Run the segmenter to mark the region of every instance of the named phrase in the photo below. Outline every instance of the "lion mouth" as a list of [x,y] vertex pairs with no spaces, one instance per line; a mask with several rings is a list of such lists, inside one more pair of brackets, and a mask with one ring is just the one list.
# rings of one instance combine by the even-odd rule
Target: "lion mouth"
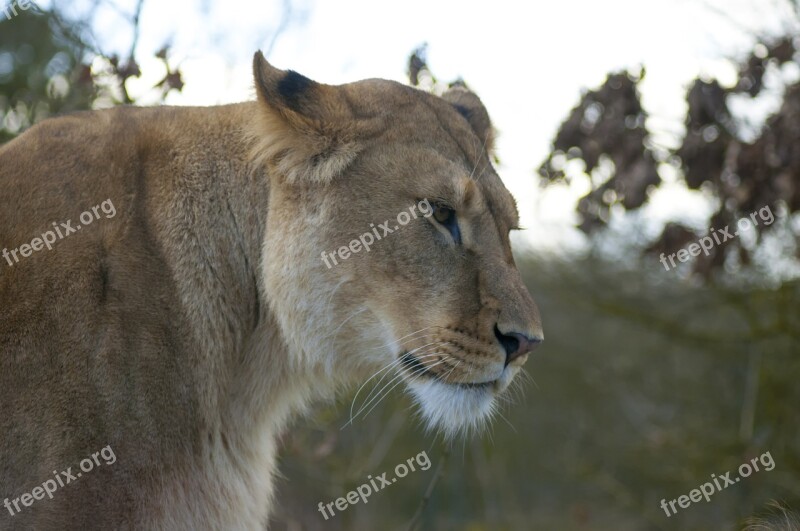
[[409,352],[405,352],[401,357],[401,365],[408,370],[409,374],[415,377],[426,377],[432,379],[441,383],[465,389],[479,390],[496,388],[498,380],[494,380],[483,382],[456,382],[448,381],[439,374],[431,370],[418,359]]

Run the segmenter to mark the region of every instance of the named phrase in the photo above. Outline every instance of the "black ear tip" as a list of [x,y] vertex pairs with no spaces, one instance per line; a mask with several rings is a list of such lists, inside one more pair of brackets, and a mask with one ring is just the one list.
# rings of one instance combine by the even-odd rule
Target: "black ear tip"
[[478,135],[481,139],[485,139],[486,145],[491,151],[493,136],[493,130],[488,112],[479,97],[473,92],[459,85],[454,85],[441,96],[451,104],[455,111],[465,118],[472,128]]
[[472,116],[472,110],[466,106],[461,104],[454,103],[453,106],[455,107],[456,111],[469,121],[471,120]]
[[292,70],[288,70],[278,83],[277,88],[279,94],[290,106],[295,107],[299,102],[302,96],[314,83],[312,80]]

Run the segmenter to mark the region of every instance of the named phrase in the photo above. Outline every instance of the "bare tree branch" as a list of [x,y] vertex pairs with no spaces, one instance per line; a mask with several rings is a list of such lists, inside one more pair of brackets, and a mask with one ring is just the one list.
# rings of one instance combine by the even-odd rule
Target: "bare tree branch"
[[133,30],[133,37],[130,49],[128,56],[129,58],[129,62],[133,60],[136,48],[137,47],[140,35],[140,18],[144,3],[144,0],[138,0],[137,4],[136,9],[132,18]]
[[450,448],[445,448],[441,456],[435,472],[429,484],[417,510],[408,527],[408,531],[415,531],[421,519],[425,509],[429,502],[433,492],[444,470],[445,465],[450,452]]
[[709,1],[705,0],[702,0],[701,3],[705,8],[722,18],[734,27],[744,33],[755,38],[759,37],[755,29],[747,27],[747,26],[734,18],[725,10],[716,6]]
[[276,44],[278,39],[281,35],[288,27],[291,21],[293,14],[293,10],[291,0],[283,0],[283,11],[280,22],[274,32],[265,52],[264,51],[265,57],[269,58]]

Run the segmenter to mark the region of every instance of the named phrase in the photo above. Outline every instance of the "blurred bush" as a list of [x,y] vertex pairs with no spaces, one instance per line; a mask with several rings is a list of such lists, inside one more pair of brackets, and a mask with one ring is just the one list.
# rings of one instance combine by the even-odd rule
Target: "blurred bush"
[[[586,92],[561,126],[555,138],[552,152],[539,169],[544,185],[571,179],[566,170],[568,160],[580,160],[583,164],[582,173],[591,175],[591,191],[578,201],[579,227],[589,235],[609,225],[612,209],[634,211],[648,204],[649,196],[662,182],[658,165],[673,166],[689,189],[705,191],[719,205],[709,221],[710,228],[734,227],[737,220],[766,207],[784,220],[800,212],[800,92],[800,82],[794,74],[800,66],[799,37],[792,34],[758,43],[748,58],[740,62],[737,82],[732,87],[723,87],[716,79],[696,78],[688,91],[684,136],[677,150],[655,145],[646,127],[648,116],[640,101],[638,85],[645,76],[645,69],[637,74],[625,72],[611,74],[600,88]],[[736,237],[712,248],[710,253],[699,256],[693,262],[694,271],[706,279],[732,260],[744,266],[749,264],[755,248],[763,243],[763,235],[786,224],[755,225],[756,244]],[[767,75],[782,88],[782,105],[759,129],[732,110],[732,101],[753,100],[762,95]],[[680,222],[668,225],[646,251],[657,255],[673,253],[702,236]],[[779,237],[793,240],[792,247],[799,258],[798,228],[787,229]]]
[[[96,44],[89,21],[69,19],[56,9],[42,10],[34,5],[11,18],[2,17],[0,21],[0,143],[8,141],[32,125],[50,116],[101,107],[135,103],[126,88],[127,79],[141,75],[135,56],[139,30],[139,15],[144,1],[139,0],[136,9],[129,17],[134,37],[128,57],[123,60],[116,55],[103,52]],[[180,91],[183,86],[180,69],[170,67],[168,59],[169,48],[165,47],[154,54],[165,66],[167,75],[154,87],[156,93],[155,101],[163,101],[170,90]]]

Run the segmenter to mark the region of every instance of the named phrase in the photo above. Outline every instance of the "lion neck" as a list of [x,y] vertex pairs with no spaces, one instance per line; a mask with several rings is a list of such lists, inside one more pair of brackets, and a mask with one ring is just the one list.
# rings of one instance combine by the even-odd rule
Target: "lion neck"
[[187,376],[196,407],[176,422],[190,423],[198,445],[187,457],[183,473],[163,484],[162,499],[187,507],[187,517],[206,514],[208,499],[192,502],[192,491],[221,491],[218,500],[237,499],[245,506],[263,507],[271,497],[277,439],[293,416],[305,411],[310,402],[321,393],[319,370],[289,350],[271,307],[270,294],[263,281],[262,251],[265,240],[269,201],[269,180],[263,169],[249,162],[248,141],[240,134],[241,126],[252,115],[255,102],[215,108],[214,138],[209,138],[194,162],[202,170],[179,178],[174,189],[164,247],[171,268],[185,326],[190,337],[192,368]]

